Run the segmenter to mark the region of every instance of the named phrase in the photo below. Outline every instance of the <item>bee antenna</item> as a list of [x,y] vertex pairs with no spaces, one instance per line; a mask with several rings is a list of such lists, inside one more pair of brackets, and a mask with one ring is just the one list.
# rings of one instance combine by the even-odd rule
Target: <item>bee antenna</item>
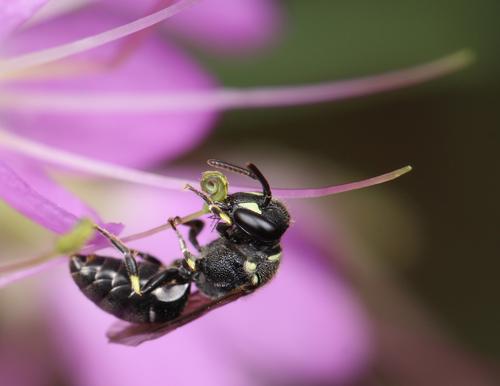
[[250,177],[254,179],[258,178],[249,170],[233,164],[223,161],[214,159],[210,159],[206,161],[208,165],[216,168],[225,170],[237,173],[238,174]]
[[267,180],[257,167],[257,166],[252,163],[249,163],[246,165],[249,171],[251,171],[254,176],[255,176],[254,179],[256,179],[261,183],[263,192],[264,200],[263,206],[267,206],[272,198],[272,195],[270,186]]
[[246,168],[241,167],[224,161],[214,159],[210,159],[206,161],[208,165],[217,168],[237,173],[241,175],[247,176],[260,182],[263,191],[264,201],[263,205],[267,206],[272,198],[270,186],[267,180],[256,166],[252,163],[248,163]]

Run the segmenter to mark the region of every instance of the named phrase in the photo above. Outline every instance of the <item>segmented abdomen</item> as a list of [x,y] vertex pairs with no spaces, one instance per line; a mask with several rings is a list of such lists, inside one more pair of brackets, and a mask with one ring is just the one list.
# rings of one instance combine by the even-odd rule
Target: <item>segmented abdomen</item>
[[[85,296],[106,312],[110,313],[119,318],[134,323],[159,323],[174,319],[181,313],[187,301],[189,294],[189,284],[182,284],[170,286],[164,286],[156,289],[150,293],[141,296],[133,293],[123,259],[93,255],[75,255],[70,260],[70,269],[73,279]],[[164,267],[148,262],[138,262],[138,269],[141,285],[145,284],[149,278]]]

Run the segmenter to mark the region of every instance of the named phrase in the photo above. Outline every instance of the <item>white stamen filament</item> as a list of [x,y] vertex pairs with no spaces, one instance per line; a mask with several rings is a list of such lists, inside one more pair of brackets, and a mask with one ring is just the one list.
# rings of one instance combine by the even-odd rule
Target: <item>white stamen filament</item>
[[0,130],[0,146],[42,161],[57,165],[62,165],[77,170],[104,177],[160,188],[174,190],[182,190],[187,183],[193,184],[197,184],[197,181],[190,181],[137,170],[78,155],[45,145],[16,135],[5,130]]
[[37,51],[11,58],[4,59],[0,61],[0,76],[13,72],[17,72],[25,69],[55,61],[101,46],[132,34],[154,25],[175,15],[199,0],[181,0],[176,3],[144,17],[127,24],[114,28],[98,34],[54,47]]
[[[29,140],[5,130],[0,130],[0,146],[32,158],[56,165],[60,165],[104,177],[159,188],[173,190],[182,190],[186,184],[197,184],[197,181],[190,181],[129,168],[81,156]],[[411,170],[410,165],[391,172],[365,180],[341,185],[307,189],[302,188],[296,189],[281,189],[273,188],[273,196],[280,198],[305,198],[320,197],[368,187],[395,179]],[[253,188],[232,186],[231,191],[251,191]]]
[[410,68],[367,77],[299,86],[265,87],[245,89],[225,88],[210,90],[177,91],[152,93],[130,92],[117,93],[91,92],[17,91],[6,88],[0,91],[0,110],[38,111],[59,113],[63,114],[68,113],[122,113],[183,112],[285,106],[299,105],[338,100],[368,95],[380,92],[394,90],[430,80],[458,70],[470,64],[473,59],[472,53],[466,49],[431,62]]

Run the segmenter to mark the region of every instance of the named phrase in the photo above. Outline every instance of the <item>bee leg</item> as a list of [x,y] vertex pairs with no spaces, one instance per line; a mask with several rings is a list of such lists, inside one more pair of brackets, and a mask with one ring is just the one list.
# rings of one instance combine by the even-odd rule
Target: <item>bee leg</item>
[[183,277],[180,272],[178,268],[168,268],[153,275],[144,285],[142,289],[142,293],[146,294],[153,291],[157,288],[167,284],[183,284],[188,282],[189,280]]
[[187,249],[187,245],[183,237],[177,228],[177,223],[181,220],[177,217],[168,219],[168,221],[175,232],[179,241],[179,245],[184,258],[182,262],[182,266],[190,272],[194,272],[196,268],[196,263],[195,256]]
[[140,279],[139,278],[137,263],[135,259],[136,251],[130,249],[118,238],[110,233],[106,230],[96,225],[96,230],[109,240],[113,245],[117,249],[123,254],[127,271],[128,276],[133,290],[136,294],[141,295]]
[[221,203],[215,203],[210,196],[203,192],[198,190],[190,185],[188,183],[184,188],[191,191],[203,199],[207,205],[209,210],[216,216],[229,225],[233,225],[231,219],[224,209]]
[[190,221],[183,224],[183,225],[187,226],[190,228],[188,238],[191,243],[198,252],[201,252],[201,247],[197,239],[197,237],[201,232],[203,229],[205,224],[204,221],[200,220],[192,220]]

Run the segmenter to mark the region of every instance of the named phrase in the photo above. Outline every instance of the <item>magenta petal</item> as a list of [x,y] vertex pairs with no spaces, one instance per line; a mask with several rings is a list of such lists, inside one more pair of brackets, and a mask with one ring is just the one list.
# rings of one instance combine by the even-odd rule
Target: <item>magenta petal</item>
[[221,52],[228,53],[234,52],[238,53],[248,50],[255,49],[264,45],[275,38],[281,27],[281,16],[278,4],[275,0],[206,0],[180,14],[165,24],[166,28],[179,33],[198,43],[206,48]]
[[[51,179],[35,164],[22,159],[17,159],[4,153],[1,157],[9,159],[11,166],[7,165],[4,161],[0,161],[0,199],[33,221],[54,232],[61,234],[69,231],[75,226],[79,219],[86,217],[103,226],[112,233],[119,234],[123,229],[123,225],[116,223],[103,224],[96,212]],[[94,246],[107,246],[109,242],[98,236],[90,243]]]
[[39,163],[21,156],[11,155],[2,151],[1,155],[4,161],[8,163],[10,168],[16,173],[34,190],[42,196],[50,199],[51,202],[55,203],[60,207],[73,215],[77,218],[87,217],[99,223],[99,217],[95,211],[89,207],[77,197],[71,193],[48,176]]
[[[188,39],[208,50],[212,50],[223,53],[240,53],[250,50],[254,50],[267,44],[275,38],[281,28],[282,20],[281,10],[277,1],[273,0],[202,0],[190,7],[163,24],[165,29]],[[155,0],[104,0],[109,4],[116,7],[119,1],[120,8],[136,15],[143,14],[151,11],[159,1]]]
[[[89,113],[61,114],[46,112],[19,112],[7,111],[1,115],[13,130],[40,142],[98,159],[126,165],[145,166],[174,157],[187,151],[200,142],[209,132],[215,115],[211,112],[189,113],[177,113],[95,114]],[[213,81],[192,60],[174,47],[151,36],[123,63],[115,67],[105,68],[100,72],[46,81],[10,83],[7,87],[14,90],[87,92],[94,91],[127,92],[153,92],[203,89],[213,86]],[[10,50],[25,51],[38,47],[57,44],[109,28],[111,24],[118,24],[110,14],[93,9],[43,24],[23,33],[10,41]],[[77,60],[102,63],[112,57],[121,46],[115,43],[79,56]]]
[[39,50],[32,51],[19,56],[10,57],[0,62],[0,72],[5,73],[21,71],[57,61],[113,42],[148,28],[175,15],[191,5],[198,0],[178,0],[178,1],[146,16],[121,25],[119,25],[93,35],[88,35],[79,39],[62,44]]
[[32,16],[41,6],[48,2],[48,0],[0,0],[0,41],[17,27]]
[[36,191],[22,179],[8,166],[4,162],[0,161],[0,198],[15,209],[33,221],[56,233],[63,233],[69,231],[76,223],[79,219],[73,214],[68,212],[58,205],[47,199]]

